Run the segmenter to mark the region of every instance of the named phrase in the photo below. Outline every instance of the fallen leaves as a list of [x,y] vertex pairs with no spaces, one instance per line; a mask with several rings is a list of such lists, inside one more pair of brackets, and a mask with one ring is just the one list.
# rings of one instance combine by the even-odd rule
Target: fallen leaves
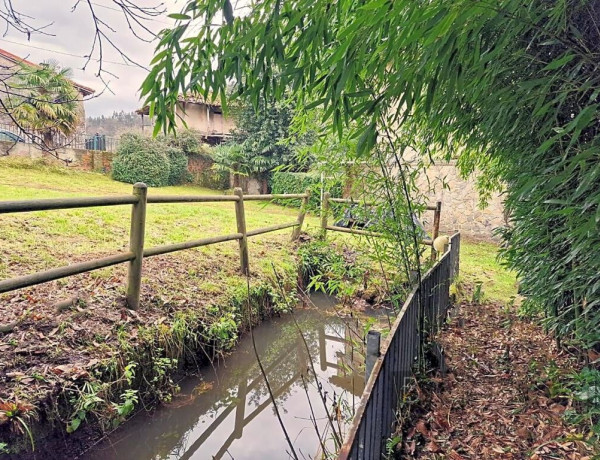
[[437,339],[445,351],[448,368],[447,376],[434,376],[429,386],[417,386],[421,403],[417,417],[411,426],[404,426],[403,458],[468,460],[491,459],[520,459],[543,460],[558,459],[582,460],[593,458],[590,448],[582,439],[584,435],[566,424],[562,415],[571,407],[567,400],[548,394],[549,382],[542,380],[539,371],[532,371],[533,364],[543,368],[551,363],[563,369],[572,369],[575,363],[568,355],[558,353],[551,338],[545,335],[540,327],[530,322],[521,321],[516,315],[495,304],[481,305],[464,304],[460,306],[459,317],[443,330]]
[[87,371],[81,367],[73,364],[69,364],[65,365],[60,365],[53,368],[51,370],[52,373],[68,378],[74,381],[88,376],[89,375]]

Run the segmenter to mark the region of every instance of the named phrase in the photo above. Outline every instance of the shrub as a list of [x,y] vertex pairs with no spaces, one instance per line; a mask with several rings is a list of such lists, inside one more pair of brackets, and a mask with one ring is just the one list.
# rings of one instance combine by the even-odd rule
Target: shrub
[[218,190],[225,190],[230,188],[230,173],[225,170],[219,170],[211,168],[208,168],[203,170],[196,175],[195,180],[196,184],[202,187]]
[[166,149],[170,165],[168,183],[170,185],[175,185],[187,182],[189,177],[188,168],[188,158],[181,148],[173,147],[175,146],[167,146]]
[[[308,208],[311,212],[320,209],[321,179],[319,173],[274,172],[271,177],[271,192],[274,194],[289,194],[304,193],[308,188],[311,192]],[[342,192],[342,184],[336,181],[326,180],[324,185],[326,191],[330,192],[332,197],[340,197]],[[300,200],[278,200],[278,204],[297,207],[300,205]]]
[[193,131],[189,130],[185,130],[178,133],[176,137],[169,137],[165,140],[171,145],[180,149],[185,155],[196,154],[200,153],[202,149],[201,144],[196,135]]
[[166,151],[164,144],[155,140],[135,134],[128,133],[121,136],[120,143],[112,165],[112,174],[114,179],[120,181],[129,183],[144,182],[149,186],[158,187],[168,185],[171,173],[171,168],[169,156]]

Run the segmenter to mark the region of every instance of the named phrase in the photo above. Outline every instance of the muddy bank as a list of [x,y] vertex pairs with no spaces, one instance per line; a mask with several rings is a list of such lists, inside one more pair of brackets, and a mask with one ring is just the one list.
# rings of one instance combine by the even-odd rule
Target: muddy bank
[[[281,255],[275,262],[275,273],[268,257],[265,261],[270,266],[254,273],[250,281],[250,302],[252,314],[248,313],[248,290],[245,279],[236,272],[235,254],[200,261],[187,252],[175,257],[153,259],[144,269],[154,278],[145,285],[142,308],[134,313],[122,307],[121,274],[117,269],[100,278],[82,274],[62,284],[55,282],[15,294],[9,299],[18,315],[19,323],[13,330],[0,336],[0,403],[0,450],[6,458],[75,458],[104,434],[111,431],[140,409],[175,403],[173,396],[179,389],[179,380],[182,375],[198,373],[203,366],[226,355],[249,326],[289,311],[297,302],[297,281],[318,280],[322,288],[333,287],[345,300],[358,298],[358,308],[364,308],[381,297],[383,281],[368,274],[367,265],[346,248],[337,248],[329,243],[313,243],[305,237],[296,256],[290,256],[289,242],[274,241],[270,253],[278,250]],[[77,280],[89,295],[86,300],[75,302],[58,312],[49,299],[62,298],[67,291],[73,291]]]
[[[195,264],[194,273],[190,275],[189,253],[178,257],[166,258],[148,263],[144,268],[154,279],[146,284],[142,307],[134,312],[124,308],[121,277],[118,268],[105,278],[82,275],[76,278],[85,283],[78,291],[87,293],[86,297],[59,310],[54,303],[43,300],[61,298],[59,293],[73,292],[74,278],[62,283],[56,282],[15,293],[7,300],[11,312],[19,321],[10,331],[0,334],[0,454],[8,458],[73,458],[83,451],[90,443],[121,423],[139,407],[151,407],[162,402],[169,402],[178,389],[177,381],[182,374],[193,372],[227,353],[251,323],[257,324],[264,319],[288,311],[291,303],[279,293],[283,289],[291,298],[295,296],[299,269],[294,257],[281,258],[277,267],[280,280],[276,286],[271,277],[257,271],[251,278],[249,296],[245,278],[236,273],[237,264],[223,256],[220,265],[213,265],[211,276],[204,277],[203,264]],[[252,313],[248,312],[248,298]]]
[[[250,337],[248,333],[225,360],[202,369],[197,377],[188,378],[181,384],[182,390],[172,401],[149,413],[141,412],[81,457],[88,460],[98,460],[171,458],[186,459],[196,458],[275,459],[283,458],[290,451],[274,411],[264,378],[259,369]],[[357,406],[365,384],[363,338],[365,321],[339,311],[336,299],[322,294],[311,294],[309,301],[301,303],[291,313],[262,323],[254,331],[257,350],[283,421],[296,452],[314,459],[325,451],[329,454],[335,451],[335,436],[343,438]],[[385,313],[380,309],[366,311],[361,315],[380,316]]]

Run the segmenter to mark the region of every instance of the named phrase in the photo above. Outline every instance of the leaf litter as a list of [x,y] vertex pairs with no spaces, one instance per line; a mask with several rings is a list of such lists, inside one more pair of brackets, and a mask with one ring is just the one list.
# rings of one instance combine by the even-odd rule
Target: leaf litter
[[519,318],[515,311],[493,302],[482,305],[464,302],[453,311],[453,317],[436,338],[437,343],[443,347],[447,369],[444,376],[438,375],[417,384],[418,402],[409,409],[408,421],[403,422],[401,441],[396,447],[396,456],[402,458],[437,459],[516,459],[545,460],[556,459],[585,460],[600,458],[597,449],[586,441],[587,433],[580,427],[569,425],[562,416],[572,405],[572,400],[554,389],[557,368],[563,375],[578,370],[578,359],[567,351],[558,349],[555,342],[539,324]]

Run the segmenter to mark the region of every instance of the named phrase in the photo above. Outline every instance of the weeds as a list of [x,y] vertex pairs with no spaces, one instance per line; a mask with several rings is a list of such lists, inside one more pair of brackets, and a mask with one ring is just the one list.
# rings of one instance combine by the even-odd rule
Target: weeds
[[[0,426],[8,422],[11,431],[21,434],[27,434],[31,445],[32,451],[35,450],[35,445],[30,425],[33,420],[37,418],[34,406],[28,403],[20,402],[0,402]],[[6,443],[3,448],[7,448]]]
[[76,390],[76,394],[70,399],[70,401],[74,410],[66,428],[67,433],[71,433],[77,430],[83,421],[87,418],[88,414],[97,414],[98,410],[104,403],[104,399],[97,394],[101,391],[101,385],[97,382],[85,382],[82,388]]
[[569,380],[566,386],[574,401],[574,410],[569,410],[565,412],[566,420],[570,423],[578,425],[583,424],[588,427],[588,442],[597,446],[600,442],[600,371],[586,367],[577,373],[569,375]]
[[346,257],[352,257],[353,260],[349,261],[327,241],[313,241],[300,248],[298,252],[302,276],[309,290],[319,291],[336,296],[344,303],[351,299],[364,282],[367,269],[366,265],[357,261],[353,254],[346,252]]
[[484,294],[483,293],[483,282],[479,281],[475,282],[475,283],[473,292],[471,302],[476,305],[480,305],[483,299]]

